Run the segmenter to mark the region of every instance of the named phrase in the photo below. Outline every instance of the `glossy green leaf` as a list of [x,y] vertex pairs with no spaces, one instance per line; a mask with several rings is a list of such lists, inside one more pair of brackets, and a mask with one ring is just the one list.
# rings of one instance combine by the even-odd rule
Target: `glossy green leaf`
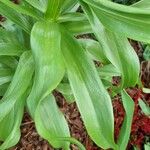
[[60,16],[58,19],[59,22],[67,22],[80,21],[85,21],[83,20],[87,21],[87,20],[86,16],[82,13],[76,12],[69,12],[71,13],[67,13],[65,14]]
[[150,143],[146,143],[148,144],[144,144],[144,150],[149,150],[150,148]]
[[144,51],[143,56],[146,61],[150,61],[150,46],[148,45],[147,45]]
[[97,16],[101,21],[105,27],[111,31],[118,32],[118,33],[127,37],[133,39],[140,41],[147,42],[149,43],[150,42],[150,38],[149,36],[150,32],[149,28],[150,24],[150,13],[147,9],[141,8],[137,8],[132,6],[128,6],[120,5],[110,1],[98,0],[100,1],[86,0],[82,0],[85,2],[89,5],[91,9],[95,12]]
[[[114,33],[108,30],[104,27],[99,19],[92,9],[87,5],[85,3],[81,2],[81,4],[87,14],[93,30],[97,38],[101,45],[103,52],[111,63],[121,72],[122,78],[122,82],[121,87],[125,87],[134,86],[138,81],[140,69],[140,66],[139,61],[137,55],[134,50],[131,46],[128,41],[124,36],[117,34]],[[99,28],[96,27],[98,26]],[[134,77],[133,75],[134,73]]]
[[82,21],[68,22],[67,22],[62,25],[66,26],[66,27],[72,34],[77,35],[84,34],[93,33],[92,29],[89,23],[89,21],[85,20],[87,21],[84,20]]
[[63,59],[61,52],[60,45],[61,36],[58,25],[54,23],[44,22],[37,22],[33,28],[31,35],[31,45],[35,63],[35,74],[34,83],[30,94],[28,98],[27,103],[28,109],[33,119],[35,120],[37,129],[40,135],[49,141],[49,143],[53,145],[56,148],[62,148],[60,147],[67,149],[69,148],[69,143],[67,142],[57,141],[56,137],[69,137],[69,130],[66,122],[63,116],[59,111],[57,107],[53,97],[49,95],[58,85],[64,76],[65,70]]
[[105,64],[109,63],[109,61],[105,55],[103,50],[102,49],[101,45],[96,41],[91,39],[79,39],[79,41],[85,50],[86,49],[91,55],[93,60],[96,60],[101,62]]
[[27,15],[36,19],[37,20],[42,19],[42,16],[40,16],[35,12],[37,11],[34,11],[31,7],[27,7],[24,5],[19,5],[19,6],[8,0],[0,0],[0,2],[1,2],[5,5],[3,6],[7,6],[19,13],[26,15]]
[[126,112],[122,127],[121,128],[120,135],[119,133],[118,143],[117,141],[119,148],[119,150],[125,150],[127,146],[130,136],[132,122],[134,111],[134,103],[131,97],[127,94],[125,90],[124,89],[121,93],[123,105],[125,110],[125,114]]
[[48,5],[47,10],[45,15],[46,17],[47,18],[51,20],[54,20],[59,16],[62,4],[64,3],[64,0],[48,0]]
[[31,78],[34,70],[33,63],[33,59],[30,52],[29,54],[28,52],[22,55],[21,59],[14,76],[10,85],[2,100],[0,102],[0,121],[5,117],[3,116],[7,115],[12,108],[15,103],[24,93],[29,85],[30,81]]
[[57,86],[56,90],[60,92],[64,97],[68,103],[72,103],[75,102],[75,98],[74,97],[69,83],[61,83]]
[[[15,30],[13,29],[15,28],[12,29],[12,27],[10,27],[11,29],[0,28],[0,42],[12,42],[16,44],[18,41],[17,36],[14,34],[17,32],[11,30]],[[12,23],[11,26],[13,26]]]
[[145,9],[150,9],[150,1],[148,0],[140,0],[140,1],[132,5],[132,6]]
[[7,149],[13,146],[19,141],[20,135],[20,125],[21,123],[24,110],[24,104],[27,97],[27,88],[29,87],[31,79],[33,74],[34,68],[33,63],[33,59],[30,52],[29,54],[28,52],[22,55],[20,59],[19,64],[16,71],[14,76],[8,88],[1,101],[0,102],[0,140],[5,141],[0,145],[0,149]]
[[14,72],[10,69],[0,69],[0,86],[11,81],[13,73]]
[[139,105],[145,115],[150,116],[150,108],[143,100],[139,100]]
[[24,97],[21,97],[20,101],[17,102],[14,108],[6,117],[1,123],[0,128],[0,136],[5,135],[4,141],[1,146],[0,144],[0,149],[7,149],[13,146],[18,143],[19,140],[21,135],[20,128],[20,126],[21,124],[24,111],[24,104],[26,97],[27,96],[22,96]]
[[17,59],[11,56],[0,56],[0,63],[1,63],[14,70],[15,70],[18,64],[18,63]]
[[3,55],[8,56],[6,55],[11,56],[20,56],[23,52],[24,50],[22,49],[24,49],[21,45],[12,43],[1,43],[0,41],[0,55],[2,56]]
[[80,142],[73,138],[59,138],[59,140],[63,141],[61,140],[66,141],[67,141],[77,146],[79,146],[77,147],[81,150],[87,150],[85,148]]
[[48,95],[48,96],[44,98],[44,99],[40,101],[37,107],[35,114],[35,122],[38,133],[48,141],[53,147],[58,148],[62,148],[65,150],[69,150],[69,142],[66,141],[66,142],[57,139],[59,138],[70,137],[69,129],[66,121],[61,111],[59,110],[54,97],[52,95]]
[[98,72],[101,77],[102,78],[107,77],[120,76],[121,75],[120,71],[111,64],[107,64],[109,65],[105,65],[101,67],[97,68],[97,70]]
[[[76,7],[76,8],[79,7],[77,3],[77,0],[65,0],[61,8],[61,11],[62,13],[65,13],[65,12],[70,12],[71,10],[73,10],[74,7]],[[76,7],[77,6],[77,7]]]
[[47,8],[48,0],[31,0],[33,1],[29,0],[24,0],[26,1],[31,5],[37,9],[43,12],[44,13],[45,13]]
[[33,87],[29,97],[27,101],[29,111],[33,118],[34,118],[34,114],[36,107],[41,99],[43,99],[55,89],[62,79],[64,75],[65,71],[65,69],[60,46],[61,35],[59,30],[59,26],[55,23],[45,22],[37,22],[34,26],[32,30],[31,37],[31,41],[32,53],[34,58],[35,64],[35,75]]
[[[108,40],[108,44],[109,44],[112,51],[109,51],[109,55],[107,52],[107,56],[111,59],[110,60],[115,67],[121,72],[122,76],[122,86],[125,87],[135,86],[137,83],[139,78],[140,70],[140,65],[138,57],[136,53],[129,43],[127,39],[124,37],[117,35],[119,34],[114,34],[110,32],[107,32]],[[133,75],[134,73],[134,77]],[[109,56],[110,55],[112,56]]]
[[9,83],[6,83],[0,86],[0,96],[3,96],[5,93],[9,85]]
[[23,15],[18,13],[14,10],[5,5],[0,1],[0,14],[1,14],[12,21],[19,26],[25,31],[28,33],[30,33],[31,27],[32,27],[27,17]]
[[150,89],[148,88],[144,88],[142,89],[143,93],[150,94]]
[[[77,105],[81,114],[83,121],[86,127],[88,133],[95,143],[101,147],[106,149],[109,148],[115,148],[116,146],[114,142],[113,136],[114,124],[113,112],[112,107],[111,100],[101,81],[95,68],[93,63],[86,53],[78,43],[67,31],[67,30],[62,27],[62,37],[66,37],[62,39],[62,47],[63,55],[65,60],[65,64],[67,68],[67,70],[69,81],[71,85],[72,90],[76,100]],[[109,120],[108,120],[104,118],[109,118]],[[79,56],[80,53],[80,58]],[[89,112],[90,109],[90,114]]]

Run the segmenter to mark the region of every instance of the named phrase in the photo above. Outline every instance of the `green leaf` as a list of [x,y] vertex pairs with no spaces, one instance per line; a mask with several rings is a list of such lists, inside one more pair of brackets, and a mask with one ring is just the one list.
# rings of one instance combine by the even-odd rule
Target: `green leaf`
[[[140,69],[140,66],[139,61],[137,55],[134,50],[129,43],[126,37],[123,36],[112,32],[108,30],[104,27],[99,19],[92,9],[87,5],[86,4],[81,2],[82,7],[83,5],[84,10],[87,14],[93,30],[98,40],[101,45],[103,52],[111,63],[121,72],[122,77],[122,81],[121,86],[120,88],[125,87],[135,86],[138,81]],[[134,77],[133,75],[134,73]]]
[[34,69],[33,62],[33,57],[32,59],[31,53],[25,52],[21,57],[16,71],[11,83],[10,84],[0,103],[0,140],[4,141],[3,142],[0,146],[0,149],[7,149],[13,146],[19,141],[20,135],[20,125],[21,123],[24,110],[24,104],[28,94],[27,89],[29,87],[30,83],[33,73]]
[[73,138],[59,138],[59,140],[63,141],[61,140],[66,141],[67,141],[77,146],[79,146],[77,147],[81,150],[85,150],[85,147],[79,142],[75,139]]
[[82,13],[74,12],[69,12],[71,13],[67,13],[65,14],[60,16],[58,19],[59,22],[67,22],[80,21],[87,21],[87,20],[86,16]]
[[[11,21],[7,19],[8,20],[4,22],[6,22],[10,23],[10,27],[8,30],[7,27],[3,24],[1,25],[4,25],[5,29],[0,29],[0,55],[11,56],[19,56],[25,51],[31,47],[29,47],[27,46],[27,42],[25,38],[25,34],[28,34],[26,33],[20,29],[17,28]],[[29,39],[29,36],[28,37]]]
[[37,20],[38,20],[42,19],[42,15],[41,17],[39,14],[37,14],[35,10],[34,10],[30,7],[23,5],[17,5],[12,2],[8,0],[0,0],[0,2],[1,2],[5,5],[3,6],[7,6],[19,13],[32,17]]
[[60,12],[62,4],[64,3],[64,0],[48,0],[48,5],[47,10],[45,16],[47,19],[54,20],[58,18],[56,17],[59,17]]
[[150,61],[150,46],[149,45],[147,46],[146,47],[144,51],[143,56],[146,61]]
[[[20,97],[22,98],[17,102],[12,110],[1,123],[0,126],[0,136],[5,135],[4,141],[1,146],[0,144],[0,149],[7,149],[17,144],[19,140],[21,135],[20,130],[20,126],[21,124],[24,111],[24,103],[27,96],[22,96],[24,97]],[[7,136],[6,134],[7,132]]]
[[70,137],[69,129],[66,121],[61,111],[59,110],[54,97],[51,95],[49,95],[46,97],[38,103],[38,105],[36,109],[35,116],[35,122],[38,133],[43,137],[55,148],[63,148],[64,150],[68,150],[70,145],[69,142],[65,141],[62,140],[62,141],[57,138],[61,138]]
[[10,69],[0,69],[0,85],[2,85],[11,81],[13,73],[14,72]]
[[150,116],[150,108],[143,100],[139,100],[139,105],[145,115]]
[[145,150],[149,150],[150,148],[150,143],[146,144],[144,144],[144,148]]
[[121,93],[123,105],[126,113],[123,123],[123,125],[122,125],[118,140],[118,143],[117,141],[119,148],[119,150],[125,150],[127,146],[129,140],[131,129],[132,122],[134,111],[134,103],[131,97],[127,94],[125,90],[124,89]]
[[64,76],[65,70],[64,64],[61,52],[60,44],[61,36],[58,24],[54,23],[46,22],[37,22],[34,26],[31,33],[31,43],[32,53],[34,58],[35,64],[35,74],[34,83],[32,89],[32,90],[27,101],[29,111],[32,117],[34,118],[34,114],[36,106],[38,105],[39,101],[43,99],[53,91],[58,85]]
[[31,55],[31,53],[25,52],[21,57],[16,71],[13,78],[11,83],[4,96],[0,102],[0,122],[4,117],[4,116],[8,114],[13,107],[17,100],[23,95],[30,83],[32,75],[34,70],[33,63],[33,59]]
[[[95,67],[92,61],[76,40],[69,34],[65,28],[61,27],[62,33],[62,46],[63,55],[65,60],[65,64],[67,68],[68,78],[74,95],[76,100],[77,105],[81,114],[82,118],[88,133],[94,142],[99,146],[105,149],[110,148],[116,148],[114,141],[113,134],[114,136],[114,124],[113,111],[112,107],[111,100],[108,93],[105,89],[99,77]],[[107,119],[105,118],[109,118],[109,120]],[[80,53],[80,58],[79,56]],[[90,109],[90,114],[89,112]]]
[[[112,52],[112,54],[110,50],[109,53],[109,54],[107,52],[107,55],[109,55],[110,54],[111,56],[107,56],[110,58],[110,60],[115,67],[121,72],[122,78],[122,87],[132,87],[136,85],[138,81],[140,72],[140,65],[138,57],[136,53],[129,43],[127,39],[124,37],[117,35],[119,34],[114,34],[110,32],[108,32],[108,42],[111,48]],[[134,73],[134,77],[133,75]]]
[[5,5],[1,2],[0,3],[0,14],[1,14],[7,18],[9,19],[20,27],[25,31],[28,33],[30,33],[30,31],[32,27],[27,17],[17,12],[9,7]]
[[97,70],[99,74],[101,77],[101,78],[110,77],[116,76],[120,76],[120,71],[111,64],[107,64],[109,65],[105,65],[102,67],[97,68]]
[[48,0],[31,0],[33,1],[29,0],[24,0],[26,1],[31,5],[37,9],[43,12],[44,13],[45,13],[47,8]]
[[[15,36],[16,31],[15,33],[14,28],[10,27],[12,29],[8,29],[0,28],[0,42],[10,42],[17,43],[18,41],[16,34]],[[10,22],[11,26],[13,26],[12,21],[11,24]]]
[[1,43],[0,41],[0,55],[3,56],[1,55],[10,56],[20,56],[23,52],[25,48],[23,48],[20,44],[10,43]]
[[83,1],[89,5],[90,7],[101,21],[105,27],[111,31],[116,32],[129,38],[139,41],[141,41],[149,43],[150,41],[150,36],[149,38],[150,32],[149,28],[150,24],[150,12],[146,9],[142,8],[138,8],[131,6],[127,6],[114,3],[115,2],[101,0],[97,1],[89,0],[81,0]]
[[148,88],[143,88],[142,90],[144,93],[149,94],[150,93],[150,89]]
[[149,9],[150,9],[150,1],[148,0],[140,0],[140,1],[132,5],[132,6],[140,8]]
[[93,60],[96,60],[101,62],[105,64],[108,64],[109,62],[106,56],[105,55],[103,50],[102,49],[101,44],[100,46],[99,42],[96,41],[91,39],[79,39],[79,41],[85,50],[86,49],[91,55]]
[[64,97],[68,103],[72,103],[75,102],[75,98],[74,97],[69,83],[61,83],[57,86],[56,90],[60,92]]
[[87,21],[84,20],[82,21],[68,22],[63,23],[63,24],[72,34],[77,35],[84,34],[93,33],[91,26],[89,23],[89,21],[85,20]]
[[11,56],[0,56],[0,63],[1,63],[14,70],[15,70],[18,64],[18,63],[17,59]]
[[7,83],[0,86],[0,96],[3,96],[5,93],[9,85],[9,83]]
[[61,8],[61,13],[69,12],[73,10],[74,6],[75,8],[79,7],[77,3],[77,0],[65,0]]

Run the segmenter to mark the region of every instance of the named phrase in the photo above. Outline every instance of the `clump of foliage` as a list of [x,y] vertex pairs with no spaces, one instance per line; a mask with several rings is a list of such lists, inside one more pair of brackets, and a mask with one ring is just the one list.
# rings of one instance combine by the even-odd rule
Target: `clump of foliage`
[[[87,131],[92,140],[100,147],[104,149],[124,150],[127,146],[130,135],[132,121],[134,109],[134,102],[124,89],[139,84],[140,65],[137,55],[129,43],[128,38],[148,43],[150,42],[150,15],[149,11],[150,5],[149,0],[143,0],[130,6],[119,5],[109,0],[52,0],[23,0],[17,5],[8,0],[0,0],[0,13],[8,19],[0,25],[4,26],[0,30],[0,94],[2,98],[0,102],[0,139],[2,142],[0,149],[4,150],[10,148],[18,142],[20,137],[20,125],[25,107],[35,122],[36,128],[39,134],[44,138],[55,148],[62,148],[66,150],[70,149],[70,144],[73,143],[78,145],[80,149],[84,149],[83,145],[76,140],[71,138],[68,126],[64,116],[59,110],[52,93],[55,89],[61,92],[65,96],[67,101],[70,103],[75,101],[81,114],[81,116]],[[114,119],[111,96],[121,94],[123,104],[125,112],[125,117],[117,141],[114,140]],[[81,38],[80,40],[75,36],[90,33],[95,35],[96,40]],[[118,76],[122,79],[118,86],[113,86],[111,81],[113,76]],[[101,66],[97,67],[93,64],[95,60],[101,62]],[[80,5],[85,13],[81,13],[76,11]],[[112,92],[110,95],[107,91],[108,87]]]

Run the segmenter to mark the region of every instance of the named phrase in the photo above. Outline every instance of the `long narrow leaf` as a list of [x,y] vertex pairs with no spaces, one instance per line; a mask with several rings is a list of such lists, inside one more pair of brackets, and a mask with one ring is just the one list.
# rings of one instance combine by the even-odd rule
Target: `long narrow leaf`
[[61,8],[61,12],[64,13],[69,11],[69,13],[72,9],[73,8],[77,6],[78,7],[79,7],[77,3],[77,0],[72,0],[74,1],[70,0],[65,0],[65,1],[62,6]]
[[11,8],[19,13],[26,15],[27,15],[36,19],[37,20],[39,20],[43,18],[37,14],[36,11],[35,11],[29,7],[23,6],[24,5],[19,5],[19,6],[8,0],[0,0],[0,2],[1,2],[6,6],[10,7]]
[[21,59],[16,71],[11,83],[4,96],[0,102],[0,121],[9,113],[15,104],[18,99],[23,95],[29,85],[30,81],[31,78],[34,70],[33,63],[33,59],[30,52],[29,54],[28,51],[26,54],[25,52],[21,58]]
[[48,0],[31,0],[33,1],[29,0],[24,0],[26,1],[34,7],[39,10],[43,12],[44,14],[46,12]]
[[132,6],[140,8],[149,9],[150,9],[150,1],[148,0],[140,0],[140,1],[132,5]]
[[122,125],[118,141],[119,149],[120,150],[125,150],[127,146],[129,140],[131,129],[132,122],[134,111],[134,103],[131,97],[127,94],[125,90],[121,92],[123,104],[126,114],[124,120],[123,125]]
[[28,94],[27,89],[29,87],[31,79],[33,74],[34,68],[33,63],[33,59],[30,52],[29,54],[28,52],[22,55],[18,66],[14,76],[11,83],[8,88],[5,94],[0,102],[0,140],[4,141],[3,142],[0,146],[0,149],[7,149],[13,146],[19,141],[20,135],[20,125],[21,123],[24,110],[24,106],[27,95]]
[[96,41],[91,39],[79,39],[79,41],[82,45],[84,48],[85,49],[90,53],[94,61],[95,60],[102,62],[100,63],[108,64],[109,62],[109,61],[104,52],[100,44],[98,44],[100,43]]
[[[140,66],[139,61],[137,55],[131,46],[128,41],[125,37],[118,34],[116,34],[108,30],[103,26],[101,22],[96,15],[89,6],[84,3],[80,2],[88,16],[93,30],[97,38],[101,45],[103,52],[111,63],[121,72],[122,76],[122,83],[121,87],[125,87],[134,86],[138,81],[140,69]],[[134,74],[135,76],[131,75]],[[128,68],[126,67],[127,65],[128,67]],[[98,25],[98,29],[97,27]]]
[[1,2],[0,3],[0,14],[4,16],[12,21],[19,26],[25,31],[28,33],[30,33],[31,27],[32,27],[29,21],[26,16],[23,15],[18,13],[14,10],[5,5]]
[[57,103],[56,105],[55,98],[51,95],[47,96],[47,97],[40,101],[37,107],[35,114],[35,121],[37,130],[39,134],[43,137],[48,140],[48,141],[53,147],[58,148],[63,148],[64,150],[68,150],[69,148],[69,142],[65,141],[58,140],[59,138],[63,138],[70,137],[69,129],[66,121],[63,115],[58,108]]
[[23,52],[24,50],[22,49],[24,49],[21,45],[13,43],[1,43],[0,41],[0,55],[3,56],[1,55],[10,56],[20,56]]
[[18,63],[17,59],[11,56],[0,56],[0,63],[1,63],[6,66],[14,70],[15,70],[18,64]]
[[3,137],[5,134],[5,138],[2,140],[4,141],[1,146],[0,144],[0,149],[7,149],[17,144],[19,140],[21,135],[20,128],[21,123],[24,111],[24,106],[27,95],[26,97],[27,92],[26,94],[22,96],[20,100],[18,101],[17,102],[15,106],[12,110],[2,122],[1,121],[0,128],[0,137],[1,137],[3,133]]
[[47,22],[37,22],[33,28],[31,35],[31,43],[32,51],[35,63],[35,75],[33,87],[29,97],[27,101],[29,111],[34,119],[34,115],[35,109],[41,99],[43,99],[54,90],[62,79],[64,75],[65,71],[65,69],[60,47],[60,43],[61,37],[58,24]]
[[93,10],[101,21],[105,27],[112,31],[117,32],[129,38],[134,39],[139,41],[148,42],[149,44],[150,40],[149,36],[150,32],[149,28],[150,24],[150,13],[147,9],[137,8],[132,6],[128,6],[120,5],[110,1],[98,0],[100,1],[86,0],[81,0],[87,3]]
[[[65,62],[67,69],[68,76],[74,96],[75,96],[77,105],[81,114],[83,120],[87,130],[89,134],[95,143],[101,147],[106,149],[109,148],[115,148],[116,146],[114,142],[113,134],[114,130],[114,121],[111,100],[100,79],[99,78],[93,63],[94,62],[90,61],[90,60],[85,52],[75,39],[67,32],[67,30],[62,27],[62,40],[62,49]],[[105,119],[109,117],[109,120]],[[79,56],[80,53],[80,58]]]
[[64,2],[64,0],[48,0],[48,5],[46,13],[45,17],[46,15],[46,19],[47,18],[52,20],[57,18],[60,13],[61,7]]

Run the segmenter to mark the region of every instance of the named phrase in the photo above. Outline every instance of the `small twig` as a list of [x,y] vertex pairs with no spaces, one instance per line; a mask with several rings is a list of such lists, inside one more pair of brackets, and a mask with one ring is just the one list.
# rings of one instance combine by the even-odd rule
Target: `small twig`
[[34,123],[34,121],[29,121],[31,122],[26,122],[21,124],[21,126],[29,125],[30,124]]

